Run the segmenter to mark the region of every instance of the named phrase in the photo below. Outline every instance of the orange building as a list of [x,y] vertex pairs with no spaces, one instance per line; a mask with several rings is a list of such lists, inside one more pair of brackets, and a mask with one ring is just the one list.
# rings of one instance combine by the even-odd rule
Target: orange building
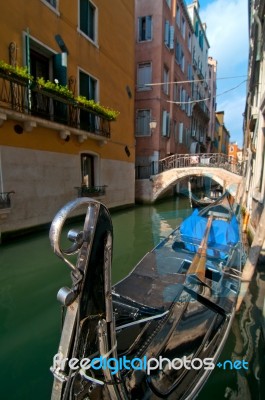
[[[134,0],[103,2],[99,0],[11,0],[1,5],[0,26],[0,149],[0,226],[2,233],[14,231],[48,223],[61,206],[78,195],[97,196],[109,207],[114,208],[134,203],[135,152],[134,131]],[[20,75],[25,74],[24,65],[33,77],[22,80]],[[119,114],[115,122],[115,110]],[[6,64],[10,65],[8,73]]]

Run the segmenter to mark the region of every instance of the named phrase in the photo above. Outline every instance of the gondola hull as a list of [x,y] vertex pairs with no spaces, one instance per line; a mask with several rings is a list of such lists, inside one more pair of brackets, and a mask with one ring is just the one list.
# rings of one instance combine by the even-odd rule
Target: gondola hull
[[[160,398],[173,399],[194,399],[214,368],[225,343],[232,323],[239,291],[242,262],[242,248],[239,225],[227,200],[222,200],[217,204],[193,215],[143,258],[128,276],[118,283],[110,290],[109,274],[110,267],[111,241],[106,239],[112,232],[111,220],[104,206],[100,205],[89,244],[90,248],[80,285],[75,287],[77,297],[69,307],[75,305],[78,315],[72,324],[71,340],[61,352],[69,359],[76,358],[78,367],[74,372],[69,364],[63,367],[59,362],[52,368],[55,378],[52,399],[156,399]],[[89,359],[89,369],[80,368],[80,361],[85,357]],[[59,373],[63,373],[66,378],[62,381],[58,380]],[[62,335],[69,335],[66,325]],[[60,390],[56,392],[55,387],[59,381]],[[87,199],[88,204],[95,204],[94,200]],[[78,251],[82,253],[82,242]]]

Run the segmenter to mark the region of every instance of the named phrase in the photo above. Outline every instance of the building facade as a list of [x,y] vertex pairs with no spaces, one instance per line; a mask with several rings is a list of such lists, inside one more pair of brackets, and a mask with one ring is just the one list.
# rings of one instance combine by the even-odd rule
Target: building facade
[[[22,82],[1,69],[0,80],[0,155],[1,233],[9,232],[48,223],[63,204],[79,195],[98,196],[110,208],[119,207],[134,203],[135,157],[134,128],[134,0],[105,2],[88,0],[61,1],[57,0],[11,0],[1,7],[0,33],[2,38],[0,45],[0,67],[6,63],[21,73],[21,67],[27,66],[32,78]],[[61,98],[61,94],[69,97]],[[63,93],[58,93],[59,87]]]
[[206,152],[208,149],[209,140],[208,135],[210,117],[209,104],[213,109],[215,105],[209,103],[208,99],[210,98],[209,84],[208,79],[209,74],[208,69],[208,55],[209,45],[206,34],[206,24],[201,21],[199,13],[200,5],[198,0],[194,0],[191,4],[187,5],[187,8],[193,28],[192,53],[193,79],[192,90],[193,108],[192,112],[191,131],[194,142],[194,146],[196,146],[196,152]]
[[136,167],[137,178],[143,178],[155,173],[159,160],[176,153],[189,153],[192,140],[191,135],[191,115],[192,109],[191,105],[192,55],[192,40],[193,30],[184,1],[170,0],[165,1],[157,0],[136,0],[135,36],[136,50],[136,84],[135,105]]
[[[259,225],[264,208],[265,196],[265,176],[264,172],[265,156],[265,140],[264,136],[265,116],[265,78],[264,74],[265,66],[264,62],[265,48],[264,37],[265,25],[264,21],[265,7],[265,0],[249,1],[249,53],[248,76],[248,83],[246,104],[244,116],[244,135],[243,158],[247,164],[246,173],[246,182],[244,202],[246,208],[246,212],[249,217],[249,227],[254,235]],[[264,215],[263,217],[263,225],[264,223]],[[265,247],[263,244],[263,251]]]
[[209,110],[209,114],[208,133],[206,137],[207,152],[212,153],[210,152],[214,152],[215,130],[216,116],[215,118],[216,106],[216,101],[217,87],[216,83],[217,75],[217,61],[211,57],[208,57],[208,78],[209,94],[209,98],[207,102],[207,106]]
[[217,143],[218,147],[217,151],[218,153],[222,153],[228,155],[229,144],[230,138],[230,134],[225,125],[224,121],[224,117],[225,115],[224,111],[220,111],[215,113],[217,122],[216,126],[217,130]]

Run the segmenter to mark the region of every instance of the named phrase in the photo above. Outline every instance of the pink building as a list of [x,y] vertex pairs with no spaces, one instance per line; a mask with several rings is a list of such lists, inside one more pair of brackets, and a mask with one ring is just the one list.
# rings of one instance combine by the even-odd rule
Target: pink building
[[191,144],[193,140],[191,132],[192,101],[191,103],[193,74],[192,61],[192,43],[193,29],[184,0],[136,0],[135,28],[136,38],[136,84],[135,101],[136,121],[135,125],[136,147],[136,171],[143,171],[143,167],[151,168],[150,173],[156,172],[159,160],[176,153],[190,153]]

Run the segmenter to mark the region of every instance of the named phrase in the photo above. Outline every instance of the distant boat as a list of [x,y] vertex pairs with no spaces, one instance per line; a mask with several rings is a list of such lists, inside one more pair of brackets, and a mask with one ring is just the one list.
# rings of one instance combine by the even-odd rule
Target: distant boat
[[226,193],[223,194],[222,191],[218,190],[211,190],[210,197],[206,196],[199,198],[195,195],[192,192],[189,197],[193,208],[202,208],[210,205],[215,203],[219,201],[221,197],[226,197]]
[[[194,399],[206,381],[215,365],[226,341],[233,320],[240,284],[243,251],[238,220],[227,198],[222,198],[219,202],[200,211],[196,210],[165,239],[143,257],[130,274],[111,288],[111,265],[113,232],[110,214],[104,205],[92,199],[82,198],[69,203],[55,216],[50,229],[50,240],[55,253],[71,267],[72,289],[62,288],[57,295],[66,308],[61,340],[51,368],[54,376],[52,400],[65,399]],[[63,252],[60,245],[62,229],[69,215],[80,206],[86,206],[87,210],[83,230],[78,233],[70,231],[71,247]],[[76,254],[76,262],[69,261],[71,254]]]
[[215,202],[220,200],[222,198],[227,196],[227,193],[223,192],[223,189],[219,186],[211,188],[211,189],[207,195],[205,194],[201,194],[199,198],[197,194],[193,190],[192,192],[190,180],[188,183],[188,190],[186,194],[189,198],[191,206],[191,207],[196,208],[202,208],[215,203]]

